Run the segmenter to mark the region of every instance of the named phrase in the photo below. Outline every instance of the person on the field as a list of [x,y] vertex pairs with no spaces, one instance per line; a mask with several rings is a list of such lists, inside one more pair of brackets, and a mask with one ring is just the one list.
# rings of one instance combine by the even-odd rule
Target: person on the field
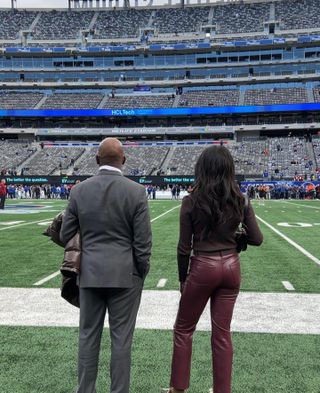
[[7,189],[5,180],[3,178],[0,182],[0,209],[3,210],[4,210],[6,197],[7,193]]
[[144,281],[149,269],[149,261],[151,253],[151,226],[145,188],[141,185],[128,179],[122,175],[121,169],[125,161],[123,146],[119,140],[114,138],[107,138],[101,142],[96,159],[99,166],[98,174],[74,186],[71,191],[69,202],[62,224],[60,239],[64,245],[80,230],[82,249],[79,282],[80,316],[80,327],[78,369],[78,384],[77,393],[96,393],[95,388],[101,339],[106,311],[108,311],[111,341],[111,393],[129,393],[132,339]]
[[[259,246],[262,242],[263,237],[256,221],[253,209],[248,198],[246,208],[244,198],[235,179],[235,172],[233,159],[228,149],[222,146],[211,146],[203,151],[197,162],[195,170],[195,182],[192,192],[183,199],[180,214],[180,236],[178,246],[178,264],[181,298],[178,312],[174,328],[174,345],[169,393],[185,392],[189,388],[192,346],[192,337],[199,319],[209,299],[210,304],[212,327],[212,335],[213,375],[214,393],[231,393],[231,382],[233,353],[230,328],[234,305],[238,295],[240,286],[240,265],[235,234],[240,222],[244,222],[248,235],[248,244]],[[190,255],[193,250],[193,255],[190,262]]]

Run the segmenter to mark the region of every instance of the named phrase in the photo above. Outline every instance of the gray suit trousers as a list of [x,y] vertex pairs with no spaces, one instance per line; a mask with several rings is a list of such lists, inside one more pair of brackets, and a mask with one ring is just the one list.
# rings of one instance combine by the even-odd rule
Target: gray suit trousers
[[108,310],[111,342],[111,362],[110,366],[111,388],[111,393],[129,393],[130,381],[131,353],[131,348],[137,313],[139,308],[143,284],[143,280],[137,276],[133,276],[134,284],[133,288],[80,288],[80,321],[79,344],[78,369],[78,384],[77,393],[96,393],[95,387],[98,369],[98,365],[100,346],[106,311]]

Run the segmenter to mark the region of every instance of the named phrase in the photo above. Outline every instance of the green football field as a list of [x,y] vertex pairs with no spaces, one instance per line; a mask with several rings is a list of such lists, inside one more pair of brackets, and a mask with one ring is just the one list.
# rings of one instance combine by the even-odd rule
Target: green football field
[[[284,293],[289,292],[284,283],[289,283],[292,287],[290,292],[320,294],[320,201],[252,201],[264,236],[264,244],[258,248],[252,247],[241,255],[242,279],[242,292],[271,292]],[[234,333],[234,345],[235,349],[233,393],[320,393],[320,335]],[[76,383],[77,329],[69,328],[0,326],[0,392],[5,393],[72,393]],[[0,287],[35,288],[59,288],[61,276],[53,274],[58,271],[64,252],[41,233],[56,214],[66,206],[65,202],[60,200],[46,201],[8,201],[6,211],[0,214]],[[178,237],[179,201],[150,201],[153,236],[153,253],[150,273],[145,284],[145,289],[161,290],[178,290],[176,259],[176,248]],[[132,393],[159,393],[160,388],[168,385],[172,339],[172,331],[137,329],[133,352]],[[195,337],[192,378],[190,393],[207,393],[211,385],[210,344],[210,332],[198,332]],[[108,384],[106,360],[109,356],[108,337],[105,333],[97,393],[107,392],[106,388]]]

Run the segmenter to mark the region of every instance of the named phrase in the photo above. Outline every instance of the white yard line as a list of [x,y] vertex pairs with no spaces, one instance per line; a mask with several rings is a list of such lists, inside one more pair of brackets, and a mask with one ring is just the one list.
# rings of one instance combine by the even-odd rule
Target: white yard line
[[172,211],[178,208],[180,208],[180,204],[176,206],[163,213],[156,217],[151,220],[151,223],[164,216],[165,215],[166,215]]
[[24,226],[35,224],[36,224],[47,221],[53,220],[53,218],[47,218],[45,219],[44,219],[36,221],[28,222],[20,224],[9,226],[4,228],[0,228],[0,232],[1,231],[14,228]]
[[[235,308],[232,324],[232,330],[238,332],[253,333],[296,334],[315,334],[320,335],[320,294],[276,293],[240,292]],[[59,288],[40,288],[0,288],[0,325],[13,326],[42,326],[77,327],[79,323],[79,310],[62,299]],[[136,327],[140,329],[151,329],[172,330],[181,296],[178,291],[158,290],[144,290],[138,315]],[[211,331],[210,305],[208,304],[197,326],[200,331]]]
[[[58,271],[46,277],[32,285],[37,286],[41,285],[44,283],[56,277],[60,272]],[[151,220],[151,223],[160,218],[164,216],[172,211],[177,208],[181,206],[179,205],[163,213]],[[41,220],[44,221],[46,220]]]
[[167,279],[163,278],[161,278],[158,283],[157,286],[157,288],[161,288],[165,287],[166,283],[167,283]]
[[35,286],[39,286],[50,280],[54,278],[60,274],[60,270],[44,278],[33,284]]
[[293,285],[288,281],[282,281],[282,283],[285,289],[287,289],[289,291],[295,291],[295,289]]
[[314,209],[320,210],[320,206],[317,207],[303,204],[301,204],[289,201],[282,201],[282,203],[285,203],[290,205],[294,205],[298,206],[303,207]]
[[320,266],[320,260],[314,256],[309,252],[301,246],[292,240],[277,229],[267,222],[258,216],[256,214],[256,218],[273,231],[285,240],[303,254],[318,265]]

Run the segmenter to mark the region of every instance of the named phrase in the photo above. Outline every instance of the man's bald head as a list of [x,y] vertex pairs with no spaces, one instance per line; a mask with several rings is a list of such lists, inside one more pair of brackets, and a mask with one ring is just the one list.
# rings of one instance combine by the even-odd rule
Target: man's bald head
[[99,166],[106,165],[113,166],[120,169],[125,162],[125,157],[123,148],[122,144],[118,139],[109,137],[111,138],[106,138],[100,143],[97,156],[96,157],[97,162]]

